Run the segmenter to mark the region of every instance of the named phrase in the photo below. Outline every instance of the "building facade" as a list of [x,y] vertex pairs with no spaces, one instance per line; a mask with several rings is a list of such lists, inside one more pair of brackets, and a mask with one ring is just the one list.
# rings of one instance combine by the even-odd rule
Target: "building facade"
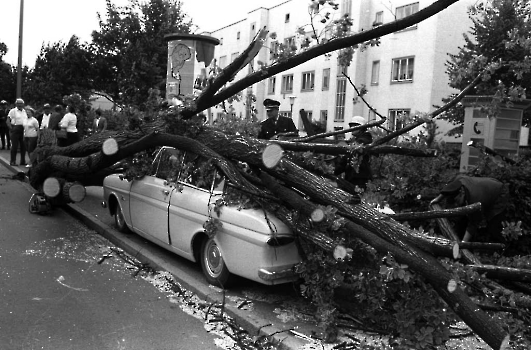
[[[269,98],[281,101],[280,114],[293,117],[296,126],[303,131],[303,126],[298,113],[303,108],[312,121],[322,124],[329,131],[345,128],[353,116],[363,116],[368,122],[380,118],[359,98],[353,83],[359,90],[364,86],[368,91],[363,97],[377,113],[388,118],[384,127],[391,131],[399,128],[416,116],[431,112],[443,104],[442,99],[457,91],[449,87],[445,64],[449,53],[457,53],[459,46],[463,44],[463,34],[469,31],[472,24],[467,14],[467,7],[473,4],[476,0],[462,0],[436,15],[412,27],[380,38],[380,44],[363,50],[357,49],[349,66],[339,66],[337,52],[318,57],[256,84],[244,92],[224,110],[218,107],[212,109],[213,119],[226,111],[242,118],[250,117],[254,113],[260,121],[266,117],[262,103],[264,99]],[[249,67],[238,73],[236,80],[255,70],[259,70],[262,64],[270,65],[274,62],[272,56],[280,42],[286,46],[298,45],[313,34],[310,27],[312,11],[308,9],[309,0],[289,0],[269,8],[258,8],[250,12],[246,18],[206,34],[221,40],[215,51],[216,64],[221,68],[226,67],[248,46],[260,28],[264,27],[270,32],[265,45]],[[353,21],[351,32],[358,32],[408,16],[432,4],[435,0],[393,0],[385,2],[374,0],[341,0],[335,19],[347,13]],[[439,120],[439,137],[448,142],[461,142],[460,139],[445,137],[444,133],[451,127]],[[326,37],[327,31],[317,18],[314,23],[321,38]],[[255,99],[254,112],[252,103],[246,103]]]

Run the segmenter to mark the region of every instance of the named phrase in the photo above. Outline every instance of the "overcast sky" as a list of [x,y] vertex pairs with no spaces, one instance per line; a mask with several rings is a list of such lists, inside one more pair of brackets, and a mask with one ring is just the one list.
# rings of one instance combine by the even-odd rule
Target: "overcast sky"
[[[72,35],[76,35],[83,41],[91,41],[90,33],[94,30],[99,29],[97,17],[97,13],[105,14],[106,0],[24,0],[23,59],[23,64],[32,68],[43,43],[46,44],[60,41],[67,42]],[[183,9],[200,28],[196,33],[203,31],[211,31],[245,18],[249,12],[259,7],[271,7],[283,2],[285,0],[183,0]],[[5,62],[16,65],[18,61],[18,51],[20,0],[0,0],[2,17],[0,21],[0,42],[4,42],[8,47],[8,54],[3,58]],[[129,0],[110,0],[117,5],[127,4]]]

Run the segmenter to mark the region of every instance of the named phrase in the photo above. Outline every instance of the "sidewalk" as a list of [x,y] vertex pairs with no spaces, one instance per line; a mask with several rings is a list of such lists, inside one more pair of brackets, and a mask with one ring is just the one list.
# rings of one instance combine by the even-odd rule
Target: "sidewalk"
[[[79,203],[67,205],[64,209],[72,215],[113,243],[141,261],[157,269],[170,272],[184,288],[194,293],[200,298],[209,302],[224,302],[227,315],[231,317],[252,336],[263,335],[272,336],[279,345],[279,349],[287,349],[292,350],[315,346],[320,342],[315,342],[309,338],[312,333],[319,333],[319,329],[312,318],[313,312],[307,302],[298,297],[292,285],[274,286],[265,286],[249,281],[244,281],[225,293],[220,289],[207,284],[200,270],[199,266],[178,257],[157,246],[152,244],[133,234],[123,234],[113,229],[112,224],[112,219],[106,210],[100,206],[102,191],[100,187],[88,187],[86,199]],[[9,166],[10,155],[8,150],[0,150],[0,165],[10,169],[13,173],[22,172],[26,173],[29,169],[23,166]],[[322,345],[321,349],[331,349],[333,344]],[[20,156],[17,155],[17,164]]]

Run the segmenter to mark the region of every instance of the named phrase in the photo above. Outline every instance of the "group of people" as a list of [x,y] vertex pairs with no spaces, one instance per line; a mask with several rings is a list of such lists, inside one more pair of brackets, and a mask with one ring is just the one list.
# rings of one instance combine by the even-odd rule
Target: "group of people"
[[[36,116],[36,110],[29,106],[26,106],[23,99],[17,98],[15,102],[15,107],[8,110],[8,103],[4,100],[0,101],[0,136],[2,145],[2,149],[10,149],[10,165],[16,166],[17,151],[20,150],[20,166],[31,167],[32,158],[32,154],[39,144],[56,145],[62,147],[68,146],[80,140],[77,128],[77,118],[74,106],[68,105],[64,114],[62,105],[56,105],[52,113],[50,104],[43,104],[43,113]],[[26,155],[30,162],[26,164]]]

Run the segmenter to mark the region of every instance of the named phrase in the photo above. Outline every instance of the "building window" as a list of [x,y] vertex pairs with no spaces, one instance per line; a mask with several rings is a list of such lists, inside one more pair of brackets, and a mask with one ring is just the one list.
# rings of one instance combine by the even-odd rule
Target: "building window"
[[281,93],[291,93],[293,90],[293,76],[291,73],[290,75],[286,75],[282,76],[282,80]]
[[335,114],[334,121],[337,122],[344,122],[345,110],[346,88],[347,83],[346,79],[338,79],[337,81],[336,98]]
[[328,110],[321,110],[320,112],[320,116],[319,123],[325,128],[326,128],[328,116]]
[[322,86],[322,90],[329,90],[330,80],[330,68],[325,68],[327,69],[323,69],[323,77]]
[[279,116],[284,117],[290,118],[291,120],[292,116],[292,113],[289,111],[279,111]]
[[341,11],[343,15],[347,15],[350,17],[352,5],[352,0],[342,0],[341,9],[343,10]]
[[232,54],[231,57],[231,63],[239,56],[239,52],[236,52]]
[[[306,114],[306,116],[309,122],[312,123],[313,112],[305,110]],[[298,129],[303,131],[307,131],[306,130],[303,123],[302,118],[299,118],[299,125]]]
[[237,40],[241,39],[240,38],[240,33],[238,30],[237,35]]
[[270,77],[268,83],[268,94],[273,94],[275,93],[276,77]]
[[398,82],[411,81],[413,80],[414,66],[414,60],[413,56],[408,58],[394,59],[392,63],[392,82]]
[[380,65],[380,61],[373,61],[372,65],[371,80],[371,85],[377,85],[379,82],[379,75]]
[[404,6],[398,7],[396,9],[395,19],[398,20],[409,16],[419,11],[419,3],[417,2],[415,3],[409,4]]
[[221,56],[219,60],[219,67],[222,69],[226,67],[227,63],[227,56]]
[[383,24],[383,11],[380,11],[376,13],[375,17],[375,21],[373,22],[373,26],[379,26]]
[[285,23],[289,23],[290,19],[290,15],[288,12],[285,16]]
[[406,125],[410,114],[410,109],[390,109],[389,112],[388,126],[391,131],[393,131],[401,129]]
[[223,38],[218,39],[220,40],[220,45],[223,45]]
[[376,121],[377,117],[376,111],[371,109],[369,109],[369,113],[368,122],[375,121]]
[[337,74],[337,76],[340,76],[347,75],[348,71],[348,66],[344,65],[338,65]]
[[301,91],[310,91],[314,90],[314,82],[315,74],[312,70],[312,72],[306,72],[302,73],[302,84]]

